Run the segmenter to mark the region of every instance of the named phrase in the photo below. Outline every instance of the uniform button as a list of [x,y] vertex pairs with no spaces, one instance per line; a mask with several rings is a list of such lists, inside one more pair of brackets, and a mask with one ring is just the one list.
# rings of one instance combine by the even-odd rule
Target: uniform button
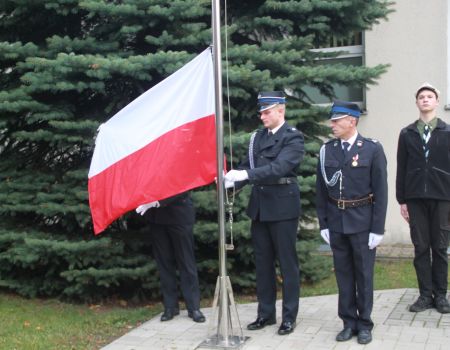
[[261,190],[265,188],[263,187],[262,185],[260,188]]

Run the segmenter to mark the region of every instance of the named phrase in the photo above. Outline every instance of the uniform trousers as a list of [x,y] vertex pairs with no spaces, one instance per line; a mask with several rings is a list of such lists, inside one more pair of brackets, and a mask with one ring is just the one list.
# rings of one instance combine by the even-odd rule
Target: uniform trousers
[[252,221],[251,229],[252,239],[255,257],[258,306],[258,317],[269,318],[276,317],[277,280],[276,277],[276,259],[279,263],[282,280],[282,318],[283,322],[295,322],[298,313],[300,284],[299,265],[296,249],[298,218],[295,219],[272,222]]
[[156,261],[160,276],[161,291],[163,296],[163,304],[166,309],[178,309],[177,267],[180,275],[180,287],[188,310],[199,310],[200,297],[198,275],[194,252],[193,224],[183,225],[164,225],[151,223],[150,232],[153,254]]
[[449,243],[450,221],[450,201],[443,201],[431,199],[415,199],[406,201],[410,220],[410,230],[411,238],[415,251],[414,263],[419,287],[420,295],[425,297],[440,296],[446,296],[448,279],[448,258],[447,251]]
[[344,328],[350,328],[355,331],[364,330],[372,330],[374,322],[370,319],[373,306],[373,275],[376,249],[370,250],[368,246],[369,232],[358,233],[354,234],[330,233],[330,244],[333,254],[335,274],[339,292],[338,301],[338,315],[343,320]]

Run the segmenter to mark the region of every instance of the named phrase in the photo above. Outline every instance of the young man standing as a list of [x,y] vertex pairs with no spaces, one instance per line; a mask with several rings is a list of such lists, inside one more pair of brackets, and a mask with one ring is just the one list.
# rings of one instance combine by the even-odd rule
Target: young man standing
[[437,109],[439,102],[439,91],[429,83],[425,83],[416,90],[416,105],[419,110],[419,119],[401,130],[398,143],[397,160],[396,196],[399,203],[402,217],[409,223],[411,239],[415,249],[414,265],[418,281],[420,296],[408,309],[412,312],[420,312],[435,306],[439,313],[450,313],[450,306],[446,297],[448,280],[448,262],[447,249],[449,244],[450,222],[450,126],[437,117]]
[[240,166],[240,170],[230,170],[225,177],[225,187],[232,187],[236,181],[239,188],[248,183],[252,185],[252,189],[247,212],[252,221],[251,232],[255,258],[258,307],[256,320],[247,326],[247,330],[258,330],[276,323],[276,309],[277,283],[275,263],[279,262],[282,279],[282,321],[278,331],[278,335],[286,335],[294,331],[299,307],[299,268],[296,247],[298,222],[301,211],[300,204],[300,193],[296,170],[303,158],[304,152],[304,141],[302,133],[285,122],[285,94],[281,91],[261,92],[258,97],[258,110],[264,127],[251,136],[247,159]]

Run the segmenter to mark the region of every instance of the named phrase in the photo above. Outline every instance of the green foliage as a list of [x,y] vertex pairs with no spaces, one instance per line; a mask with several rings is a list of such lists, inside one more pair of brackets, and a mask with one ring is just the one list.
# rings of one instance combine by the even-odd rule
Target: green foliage
[[6,349],[34,350],[41,349],[76,350],[99,349],[146,321],[157,315],[161,310],[160,305],[145,305],[134,307],[126,307],[130,305],[122,300],[116,305],[84,305],[68,304],[52,299],[34,299],[30,300],[9,294],[1,293],[0,298],[0,313],[2,317],[2,326],[0,330],[0,349]]
[[[28,296],[47,295],[79,299],[87,299],[115,294],[155,297],[158,293],[158,279],[145,233],[145,221],[131,212],[115,222],[100,238],[93,237],[87,193],[87,174],[98,126],[142,93],[182,66],[211,43],[211,4],[209,0],[126,0],[41,0],[31,1],[5,0],[0,2],[0,260],[0,285]],[[334,96],[333,85],[339,84],[358,88],[374,82],[387,66],[365,67],[323,64],[322,58],[336,57],[337,53],[324,53],[310,49],[326,46],[331,35],[344,38],[353,32],[368,29],[389,13],[388,1],[259,0],[250,2],[228,2],[228,74],[231,89],[225,92],[224,101],[230,100],[230,107],[225,106],[226,115],[230,112],[233,154],[226,148],[228,159],[235,165],[243,158],[250,132],[260,125],[254,109],[257,91],[274,89],[290,91],[287,120],[304,132],[307,152],[299,172],[304,212],[298,247],[303,278],[308,281],[322,278],[325,266],[311,254],[318,244],[305,229],[315,220],[314,201],[314,176],[318,150],[328,131],[321,123],[328,115],[324,108],[313,106],[305,88],[313,86],[331,100]],[[194,192],[198,220],[195,230],[199,272],[203,293],[211,293],[217,274],[217,206],[214,185]],[[236,289],[254,287],[254,270],[249,233],[249,223],[244,211],[248,198],[248,188],[235,197],[233,230],[235,250],[228,253],[228,268]]]

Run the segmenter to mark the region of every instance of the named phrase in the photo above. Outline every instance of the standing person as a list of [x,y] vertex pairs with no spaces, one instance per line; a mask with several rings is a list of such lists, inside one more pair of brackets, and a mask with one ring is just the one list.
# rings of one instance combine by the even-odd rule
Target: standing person
[[300,214],[300,193],[296,175],[296,169],[302,160],[304,152],[303,134],[285,122],[285,94],[279,90],[272,92],[261,92],[258,97],[258,109],[264,128],[257,131],[251,137],[247,159],[241,165],[239,170],[232,170],[225,175],[225,187],[232,187],[235,181],[239,187],[248,183],[253,186],[246,214],[252,219],[251,228],[252,241],[255,256],[258,308],[256,320],[246,327],[250,330],[257,330],[276,323],[276,299],[277,293],[275,264],[277,259],[281,269],[283,301],[282,312],[282,321],[277,334],[284,335],[289,334],[295,329],[299,303],[299,270],[296,244],[298,221]]
[[195,221],[195,211],[188,191],[161,201],[157,201],[142,205],[137,208],[136,212],[142,215],[149,209],[147,217],[150,223],[150,234],[153,252],[158,268],[160,276],[161,289],[163,297],[164,311],[161,317],[161,321],[167,321],[179,314],[178,294],[176,270],[179,269],[181,289],[188,312],[188,316],[196,322],[205,322],[205,317],[200,310],[200,296],[198,276],[194,252],[193,226]]
[[434,306],[441,313],[450,313],[450,306],[446,297],[448,281],[448,261],[447,250],[449,243],[450,221],[450,126],[437,117],[437,109],[439,102],[439,91],[428,83],[424,83],[415,93],[416,105],[419,110],[419,119],[401,130],[398,143],[397,160],[396,195],[403,218],[409,223],[411,239],[414,246],[415,255],[414,262],[419,288],[420,296],[408,309],[412,312],[421,312]]
[[373,325],[371,318],[373,303],[373,274],[376,251],[375,247],[380,243],[383,237],[387,206],[387,161],[381,144],[372,139],[363,137],[357,130],[360,113],[359,107],[353,103],[337,101],[332,106],[330,118],[332,131],[335,138],[325,143],[320,150],[320,161],[317,169],[316,192],[316,205],[322,238],[332,247],[335,273],[339,291],[338,314],[343,321],[344,328],[336,337],[336,341],[347,341],[357,334],[358,343],[366,344],[371,342]]

